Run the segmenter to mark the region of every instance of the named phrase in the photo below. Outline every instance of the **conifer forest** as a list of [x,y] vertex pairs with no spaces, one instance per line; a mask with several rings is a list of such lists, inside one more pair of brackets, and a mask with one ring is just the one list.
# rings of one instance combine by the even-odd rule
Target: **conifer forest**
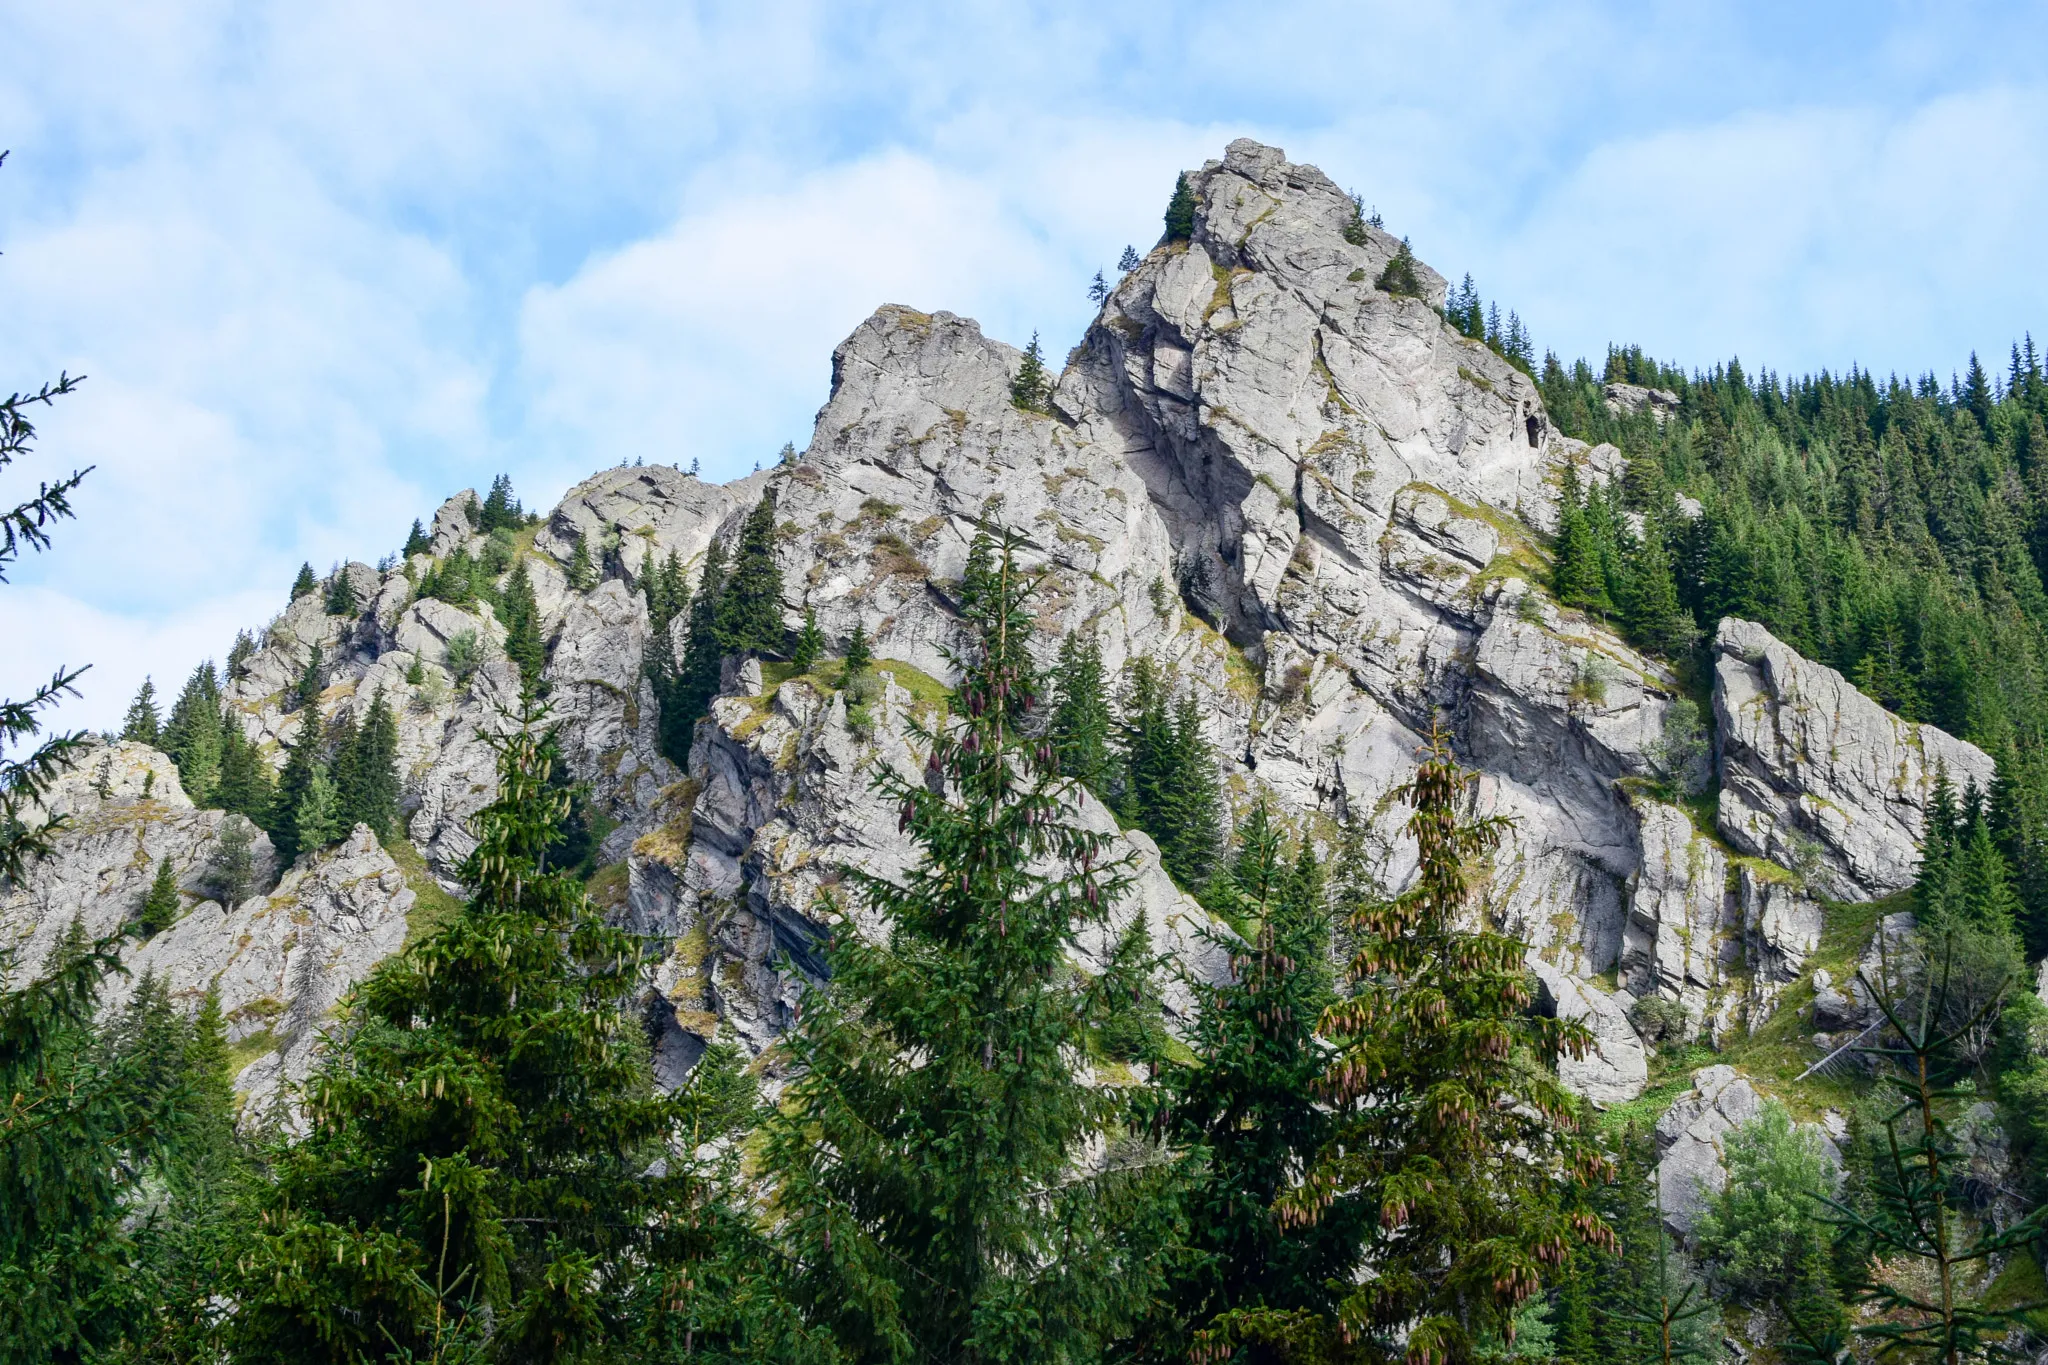
[[[1506,1365],[2037,1361],[2048,1345],[2048,385],[2032,336],[1989,339],[1949,374],[1781,373],[1736,358],[1654,358],[1635,344],[1568,361],[1316,169],[1245,138],[1170,185],[1157,238],[1092,275],[1085,335],[1008,345],[966,318],[885,304],[840,345],[814,436],[722,484],[665,460],[619,458],[538,510],[503,475],[421,514],[380,559],[303,565],[273,609],[187,675],[143,682],[117,728],[87,732],[66,719],[86,659],[0,713],[0,1362],[787,1362],[791,1365]],[[38,427],[96,387],[67,372],[0,401],[0,578],[61,546],[95,480]]]

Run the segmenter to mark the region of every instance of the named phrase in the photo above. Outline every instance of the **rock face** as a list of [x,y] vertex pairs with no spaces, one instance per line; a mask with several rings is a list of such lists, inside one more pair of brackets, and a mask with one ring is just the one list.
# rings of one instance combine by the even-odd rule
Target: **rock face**
[[1968,781],[1987,791],[1996,770],[1988,754],[1929,725],[1901,721],[1857,690],[1833,669],[1807,661],[1756,624],[1729,618],[1716,634],[1714,699],[1721,780],[1720,830],[1734,846],[1799,872],[1813,887],[1836,900],[1874,899],[1912,885],[1923,828],[1922,810],[1940,767],[1960,791]]
[[[1725,1140],[1731,1131],[1758,1118],[1766,1101],[1749,1080],[1728,1066],[1718,1065],[1695,1071],[1693,1090],[1673,1103],[1654,1129],[1659,1158],[1654,1177],[1658,1201],[1669,1229],[1690,1240],[1700,1215],[1726,1185]],[[1824,1125],[1798,1123],[1797,1129],[1813,1134],[1832,1168],[1840,1170],[1841,1160],[1832,1135]]]
[[[934,718],[962,645],[958,586],[977,527],[996,521],[1027,536],[1025,568],[1042,573],[1034,648],[1049,665],[1065,633],[1093,635],[1112,675],[1144,655],[1195,700],[1236,805],[1265,794],[1291,823],[1322,838],[1345,815],[1373,822],[1390,890],[1413,874],[1391,792],[1412,773],[1423,734],[1440,725],[1478,776],[1478,809],[1512,820],[1477,912],[1527,940],[1548,1008],[1587,1019],[1601,1047],[1566,1078],[1603,1105],[1635,1096],[1647,1071],[1627,1010],[1643,996],[1670,998],[1714,1037],[1760,1019],[1818,942],[1818,896],[1875,897],[1910,880],[1921,800],[1937,763],[1986,785],[1990,760],[1929,727],[1903,724],[1751,624],[1726,622],[1717,640],[1715,771],[1670,772],[1666,732],[1683,689],[1669,670],[1543,590],[1564,469],[1590,484],[1619,476],[1621,453],[1559,434],[1529,377],[1440,318],[1443,280],[1423,266],[1420,299],[1374,287],[1399,241],[1358,221],[1350,198],[1318,170],[1243,139],[1188,177],[1198,208],[1189,240],[1161,243],[1117,283],[1038,412],[1011,402],[1021,353],[958,315],[883,305],[834,351],[831,391],[806,450],[778,467],[720,487],[666,466],[611,467],[578,484],[540,525],[484,535],[471,491],[440,507],[425,554],[342,568],[359,608],[330,616],[325,590],[292,601],[223,684],[233,719],[274,763],[305,727],[361,717],[379,694],[397,715],[408,836],[446,884],[474,845],[469,821],[494,793],[490,733],[521,684],[489,588],[464,606],[418,596],[421,582],[460,552],[500,576],[520,558],[533,585],[562,754],[611,830],[602,854],[629,867],[612,912],[670,948],[648,1005],[662,1075],[677,1077],[713,1035],[767,1048],[818,966],[818,904],[850,865],[893,876],[911,855],[869,784],[876,764],[915,770],[911,717]],[[689,575],[771,495],[786,626],[813,612],[834,655],[859,626],[880,662],[878,693],[862,702],[774,660],[735,661],[681,771],[660,749],[646,585],[652,567],[673,559]],[[8,892],[6,932],[43,951],[75,913],[112,924],[140,891],[148,858],[200,859],[221,817],[189,809],[167,762],[120,747],[61,788],[82,819],[44,880]],[[375,910],[321,864],[288,872],[276,893],[350,944],[311,986],[261,994],[319,1014],[372,957],[401,943],[397,890]],[[1142,834],[1127,835],[1137,888],[1124,906],[1193,979],[1212,979],[1227,963]],[[225,912],[170,939],[189,979],[232,959],[220,942],[264,935]],[[1719,838],[1655,793],[1721,782]],[[331,856],[355,889],[387,878],[372,849]],[[1610,385],[1610,403],[1662,413],[1671,396]],[[292,1073],[307,1054],[283,1044],[251,1081]],[[1110,816],[1090,799],[1076,817],[1108,830]],[[318,697],[297,700],[317,649]]]

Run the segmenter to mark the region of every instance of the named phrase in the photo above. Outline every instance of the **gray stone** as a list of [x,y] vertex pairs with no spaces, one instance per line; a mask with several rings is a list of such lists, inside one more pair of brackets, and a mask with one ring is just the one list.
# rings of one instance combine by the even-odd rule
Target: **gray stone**
[[1647,1054],[1627,1015],[1629,997],[1611,995],[1532,956],[1529,965],[1542,987],[1541,1003],[1559,1018],[1584,1022],[1595,1037],[1596,1049],[1583,1058],[1561,1057],[1558,1063],[1559,1081],[1601,1109],[1639,1097],[1647,1083]]

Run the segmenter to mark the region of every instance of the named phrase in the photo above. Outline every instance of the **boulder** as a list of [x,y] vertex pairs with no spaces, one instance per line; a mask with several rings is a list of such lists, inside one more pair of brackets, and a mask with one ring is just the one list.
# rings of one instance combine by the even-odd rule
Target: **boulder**
[[1595,1036],[1596,1050],[1584,1058],[1560,1057],[1557,1074],[1561,1083],[1601,1109],[1639,1097],[1647,1083],[1647,1054],[1628,1017],[1629,998],[1624,994],[1612,995],[1533,956],[1528,963],[1541,988],[1538,1004],[1559,1018],[1584,1022]]

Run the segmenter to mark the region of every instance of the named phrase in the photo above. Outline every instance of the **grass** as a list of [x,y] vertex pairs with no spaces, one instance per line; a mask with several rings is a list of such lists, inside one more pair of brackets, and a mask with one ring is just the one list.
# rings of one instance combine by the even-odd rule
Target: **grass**
[[586,893],[594,904],[604,911],[620,910],[625,906],[630,882],[630,871],[626,862],[620,861],[600,868],[586,881]]
[[409,840],[397,837],[384,847],[399,867],[415,897],[414,903],[407,916],[406,946],[410,946],[461,911],[463,902],[440,885],[428,868],[424,858]]
[[238,1076],[248,1065],[276,1048],[279,1042],[274,1032],[267,1027],[229,1046],[227,1050],[227,1064],[231,1076]]

